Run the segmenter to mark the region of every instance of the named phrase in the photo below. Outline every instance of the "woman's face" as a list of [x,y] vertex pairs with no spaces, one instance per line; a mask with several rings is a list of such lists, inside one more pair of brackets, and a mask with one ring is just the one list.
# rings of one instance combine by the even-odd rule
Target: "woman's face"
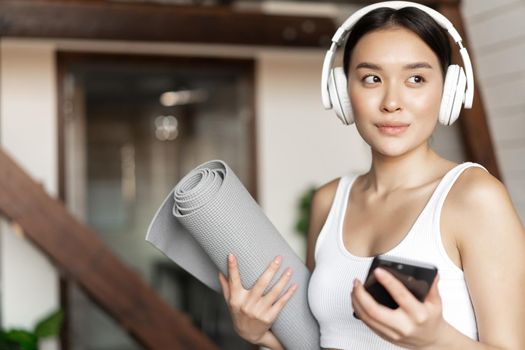
[[443,85],[443,78],[439,59],[426,43],[414,33],[402,27],[391,27],[368,33],[361,38],[354,48],[350,61],[348,83],[349,93],[357,129],[360,134],[371,147],[373,151],[386,156],[399,156],[426,144],[433,131],[437,121]]

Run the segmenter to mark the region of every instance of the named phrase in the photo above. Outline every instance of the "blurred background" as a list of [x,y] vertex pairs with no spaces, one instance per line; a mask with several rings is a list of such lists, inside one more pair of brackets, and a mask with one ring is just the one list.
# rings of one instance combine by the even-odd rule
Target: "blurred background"
[[[301,215],[300,205],[311,189],[348,172],[366,172],[370,161],[368,149],[353,126],[344,127],[331,111],[323,110],[320,97],[321,65],[331,37],[339,25],[356,9],[374,1],[314,0],[295,1],[215,0],[21,0],[0,2],[0,146],[54,197],[63,201],[70,212],[82,223],[95,230],[97,237],[131,273],[137,273],[171,308],[188,316],[194,329],[221,349],[255,349],[236,336],[221,296],[207,289],[143,240],[149,223],[167,194],[184,174],[206,160],[222,159],[229,164],[298,255],[305,257],[306,239],[296,227]],[[475,109],[451,127],[439,127],[431,142],[439,153],[457,162],[468,160],[481,162],[506,183],[522,221],[525,217],[525,4],[524,0],[453,0],[447,1],[420,1],[446,14],[464,34],[465,43],[474,62],[477,90]],[[68,266],[54,260],[53,252],[43,252],[33,240],[7,221],[2,221],[0,247],[0,314],[2,329],[30,329],[41,317],[59,308],[65,312],[61,335],[40,345],[48,349],[101,350],[150,349],[140,330],[127,326],[108,308],[112,300],[93,299],[74,275],[60,272]],[[190,348],[173,344],[173,349]]]

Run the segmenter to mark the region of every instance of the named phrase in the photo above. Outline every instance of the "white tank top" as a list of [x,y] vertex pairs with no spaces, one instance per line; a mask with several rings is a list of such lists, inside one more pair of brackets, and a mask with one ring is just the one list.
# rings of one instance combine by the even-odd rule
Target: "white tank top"
[[[309,281],[308,296],[309,304],[313,314],[319,323],[321,335],[320,343],[323,348],[350,349],[402,349],[379,337],[361,321],[354,318],[351,300],[352,283],[355,277],[364,281],[373,258],[355,256],[344,247],[342,236],[342,227],[351,187],[357,175],[342,177],[339,182],[333,203],[325,223],[319,234],[315,247],[315,268]],[[437,266],[440,276],[438,287],[442,299],[444,319],[462,333],[474,340],[478,339],[477,327],[474,312],[465,281],[463,271],[454,264],[447,254],[441,239],[440,226],[440,214],[446,196],[459,175],[467,168],[481,165],[468,162],[455,166],[442,179],[413,225],[402,241],[383,255],[387,255],[430,263]]]

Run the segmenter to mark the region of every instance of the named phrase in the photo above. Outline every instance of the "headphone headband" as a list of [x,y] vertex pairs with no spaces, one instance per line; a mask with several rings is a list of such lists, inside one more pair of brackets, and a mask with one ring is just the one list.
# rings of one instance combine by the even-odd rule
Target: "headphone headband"
[[330,99],[330,94],[328,88],[328,79],[334,63],[337,49],[345,42],[348,35],[356,22],[368,13],[379,8],[391,8],[396,10],[407,7],[414,7],[426,13],[431,17],[443,28],[447,31],[459,48],[461,57],[465,71],[467,80],[464,105],[465,108],[471,108],[472,106],[474,91],[474,81],[471,61],[468,52],[463,46],[461,37],[450,21],[444,16],[438,12],[426,6],[416,3],[405,1],[386,1],[373,4],[360,9],[350,16],[337,30],[333,37],[331,46],[327,52],[323,64],[321,82],[321,88],[322,102],[325,109],[330,109],[333,107]]

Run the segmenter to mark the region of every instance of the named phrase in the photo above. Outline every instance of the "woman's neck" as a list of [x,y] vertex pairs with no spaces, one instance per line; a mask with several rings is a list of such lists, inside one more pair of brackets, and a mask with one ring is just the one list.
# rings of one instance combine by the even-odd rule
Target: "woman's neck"
[[374,192],[381,193],[386,193],[401,189],[412,188],[427,183],[442,169],[443,162],[448,162],[435,153],[427,144],[425,144],[412,151],[401,156],[395,157],[385,156],[373,151],[371,168],[365,177],[365,187]]

